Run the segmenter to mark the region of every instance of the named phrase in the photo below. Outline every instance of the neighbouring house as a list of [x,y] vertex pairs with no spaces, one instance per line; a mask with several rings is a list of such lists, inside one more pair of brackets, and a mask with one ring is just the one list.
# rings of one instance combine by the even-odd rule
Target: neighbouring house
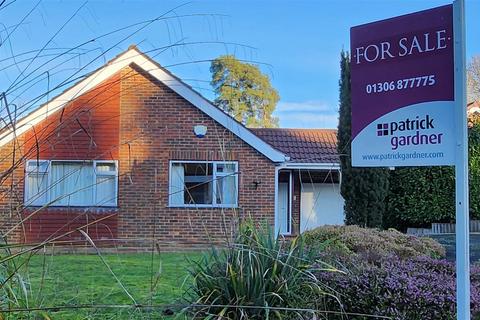
[[480,113],[480,101],[474,101],[467,103],[467,114],[468,128],[469,128],[473,127],[474,123],[479,121]]
[[193,247],[224,240],[234,233],[239,220],[248,217],[271,225],[282,235],[294,235],[320,224],[343,224],[343,201],[339,191],[340,170],[336,144],[336,131],[317,129],[248,129],[233,119],[135,47],[131,46],[128,50],[17,122],[0,133],[1,173],[0,230],[10,242],[40,243],[47,241],[74,243],[86,240],[78,230],[83,229],[94,242],[146,245],[153,239],[165,247]]
[[467,113],[469,116],[475,114],[480,114],[480,101],[473,101],[467,104]]

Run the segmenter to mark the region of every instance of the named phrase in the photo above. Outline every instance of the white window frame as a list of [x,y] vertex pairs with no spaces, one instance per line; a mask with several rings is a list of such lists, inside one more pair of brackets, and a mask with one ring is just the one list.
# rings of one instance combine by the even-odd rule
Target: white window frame
[[[94,205],[101,207],[117,207],[118,191],[118,160],[94,160],[93,163],[93,173],[94,171],[93,180],[94,178],[93,187],[93,193]],[[114,176],[114,198],[109,202],[105,202],[100,205],[97,205],[97,176],[103,177],[101,176]],[[98,164],[112,164],[115,166],[115,170],[110,172],[111,171],[103,171],[98,175],[96,169]]]
[[[25,165],[24,176],[24,204],[26,201],[27,195],[30,196],[28,193],[28,187],[29,175],[32,174],[37,175],[42,174],[46,180],[46,186],[47,184],[46,190],[44,195],[38,196],[28,200],[29,202],[28,206],[41,206],[46,204],[39,199],[45,197],[45,202],[48,203],[48,193],[49,178],[50,162],[45,160],[27,160]],[[39,164],[45,162],[46,166],[45,170],[38,170]],[[29,164],[33,162],[38,169],[30,170]]]
[[[212,204],[172,204],[170,196],[168,198],[168,203],[169,207],[188,208],[238,208],[239,196],[239,180],[238,161],[216,161],[194,160],[169,160],[169,172],[168,191],[169,196],[170,194],[171,190],[170,189],[172,178],[172,168],[173,164],[184,164],[191,163],[208,164],[212,164]],[[216,204],[217,198],[216,199],[217,188],[217,180],[223,176],[227,176],[231,175],[235,177],[235,188],[236,192],[234,204]],[[224,164],[228,165],[230,164],[235,166],[234,174],[217,173],[217,164]]]
[[[118,203],[118,160],[44,160],[26,160],[24,174],[24,206],[43,206],[47,205],[51,207],[117,207]],[[50,199],[50,190],[53,184],[52,177],[50,173],[52,163],[60,163],[65,162],[84,164],[93,167],[92,182],[92,195],[93,203],[86,203],[71,205],[50,203],[54,200]],[[47,181],[47,185],[46,198],[44,203],[30,199],[27,199],[28,183],[28,176],[30,172],[28,168],[30,163],[42,163],[40,162],[47,163],[47,168],[45,172]],[[97,176],[115,176],[115,194],[114,199],[110,202],[98,205],[96,199],[97,175],[96,168],[97,164],[113,164],[116,169],[112,172],[103,172]]]

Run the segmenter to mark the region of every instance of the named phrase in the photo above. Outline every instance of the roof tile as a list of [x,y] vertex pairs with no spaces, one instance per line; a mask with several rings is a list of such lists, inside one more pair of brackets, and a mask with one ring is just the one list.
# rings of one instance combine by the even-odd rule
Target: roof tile
[[263,140],[276,149],[290,156],[292,162],[313,163],[339,163],[339,158],[337,151],[337,130],[333,129],[298,129],[276,128],[251,128],[250,130]]

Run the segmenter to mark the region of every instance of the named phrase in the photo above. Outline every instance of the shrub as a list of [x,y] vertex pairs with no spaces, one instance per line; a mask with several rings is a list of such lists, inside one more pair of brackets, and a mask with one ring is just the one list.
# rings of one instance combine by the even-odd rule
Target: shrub
[[194,282],[190,292],[190,299],[193,303],[191,309],[194,317],[203,318],[209,316],[221,319],[281,319],[291,317],[297,319],[303,316],[309,320],[312,315],[306,315],[297,310],[299,305],[304,305],[305,297],[311,294],[321,297],[324,293],[309,268],[308,260],[304,260],[304,253],[302,239],[297,238],[287,243],[275,238],[270,229],[256,228],[249,223],[240,227],[239,235],[233,244],[222,250],[213,249],[200,262],[195,262],[191,272]]
[[480,115],[476,113],[468,118],[471,124],[471,128],[469,130],[469,181],[470,199],[469,203],[470,207],[470,213],[473,219],[480,219],[480,200],[478,196],[480,189]]
[[445,257],[445,248],[434,240],[426,237],[418,237],[404,234],[392,229],[386,231],[382,231],[375,229],[362,228],[357,226],[323,226],[307,232],[304,235],[305,245],[314,251],[319,252],[326,250],[333,250],[348,253],[353,253],[360,254],[370,260],[375,260],[382,257],[395,256],[402,258],[406,258],[420,256],[429,256],[434,258]]
[[408,227],[428,227],[433,222],[452,222],[455,218],[455,182],[454,171],[452,167],[421,167],[411,168],[408,167],[404,168],[396,168],[390,175],[390,181],[391,181],[384,222],[385,227],[405,228]]
[[[394,227],[400,229],[408,227],[427,227],[433,222],[455,222],[455,177],[453,167],[443,167],[398,168],[390,172],[390,181],[387,199],[387,208],[384,215],[384,227]],[[469,176],[470,198],[470,215],[472,219],[480,219],[480,199],[478,195],[480,191],[480,116],[476,115],[469,117],[470,126],[469,131]]]
[[[339,261],[339,266],[344,267],[345,273],[320,272],[316,274],[319,280],[332,287],[338,294],[341,304],[335,299],[326,298],[329,310],[338,310],[350,314],[355,313],[390,317],[397,320],[455,319],[455,265],[451,262],[421,256],[408,259],[401,259],[393,257],[379,261],[374,264],[366,263],[366,259],[360,255],[345,255]],[[480,310],[480,268],[473,266],[471,272],[472,276],[471,299],[472,313],[478,317]],[[356,316],[355,319],[371,319],[371,317]]]

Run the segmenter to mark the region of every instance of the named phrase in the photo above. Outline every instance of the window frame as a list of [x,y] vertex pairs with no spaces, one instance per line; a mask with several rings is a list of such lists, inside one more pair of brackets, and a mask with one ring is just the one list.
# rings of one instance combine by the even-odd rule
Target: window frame
[[[93,177],[94,181],[93,188],[93,194],[94,192],[93,198],[96,206],[101,207],[117,207],[118,197],[118,160],[94,160],[93,163],[93,173],[94,171]],[[97,201],[97,180],[98,176],[102,177],[109,176],[114,176],[114,199],[110,202],[100,205],[96,205]],[[103,171],[98,175],[96,170],[97,164],[114,164],[115,168],[114,172]]]
[[[169,160],[169,166],[168,195],[168,207],[175,208],[238,208],[239,196],[239,165],[238,161],[218,161],[196,160]],[[172,168],[173,164],[188,164],[188,163],[211,164],[213,169],[212,176],[212,204],[171,204],[170,189],[172,181]],[[222,173],[218,174],[217,171],[217,164],[227,164],[225,165],[233,164],[235,167],[235,174],[233,175],[235,178],[235,188],[236,192],[234,204],[217,204],[216,201],[217,187],[217,183],[218,177],[227,176],[229,175]]]
[[[23,200],[24,206],[27,201],[28,189],[29,185],[28,184],[30,174],[34,174],[38,176],[40,173],[45,176],[47,186],[46,189],[45,194],[29,200],[28,206],[34,207],[35,206],[43,206],[49,203],[49,197],[48,186],[50,182],[49,177],[50,165],[50,161],[46,160],[40,160],[34,159],[36,160],[27,160],[25,164],[24,173],[24,202]],[[46,169],[41,171],[39,170],[29,170],[31,162],[36,164],[42,163],[46,163]],[[44,197],[45,197],[45,203],[38,199]],[[36,165],[37,169],[40,166]]]
[[[28,207],[41,207],[45,206],[54,207],[118,207],[118,178],[119,177],[118,160],[73,160],[57,159],[53,160],[35,159],[31,159],[25,161],[24,178],[24,205]],[[92,195],[93,203],[84,203],[72,205],[52,203],[50,192],[50,190],[53,185],[51,170],[52,164],[57,163],[61,163],[64,162],[83,164],[91,165],[93,169],[92,180]],[[31,199],[27,199],[28,181],[28,176],[30,173],[36,171],[29,171],[29,167],[30,163],[39,163],[42,162],[46,162],[47,166],[46,170],[41,172],[46,174],[47,183],[45,199],[44,203]],[[114,176],[115,182],[115,195],[113,201],[99,205],[96,203],[97,194],[97,173],[96,168],[97,164],[103,164],[101,163],[112,164],[115,166],[115,171],[111,172],[102,172],[99,176]]]

